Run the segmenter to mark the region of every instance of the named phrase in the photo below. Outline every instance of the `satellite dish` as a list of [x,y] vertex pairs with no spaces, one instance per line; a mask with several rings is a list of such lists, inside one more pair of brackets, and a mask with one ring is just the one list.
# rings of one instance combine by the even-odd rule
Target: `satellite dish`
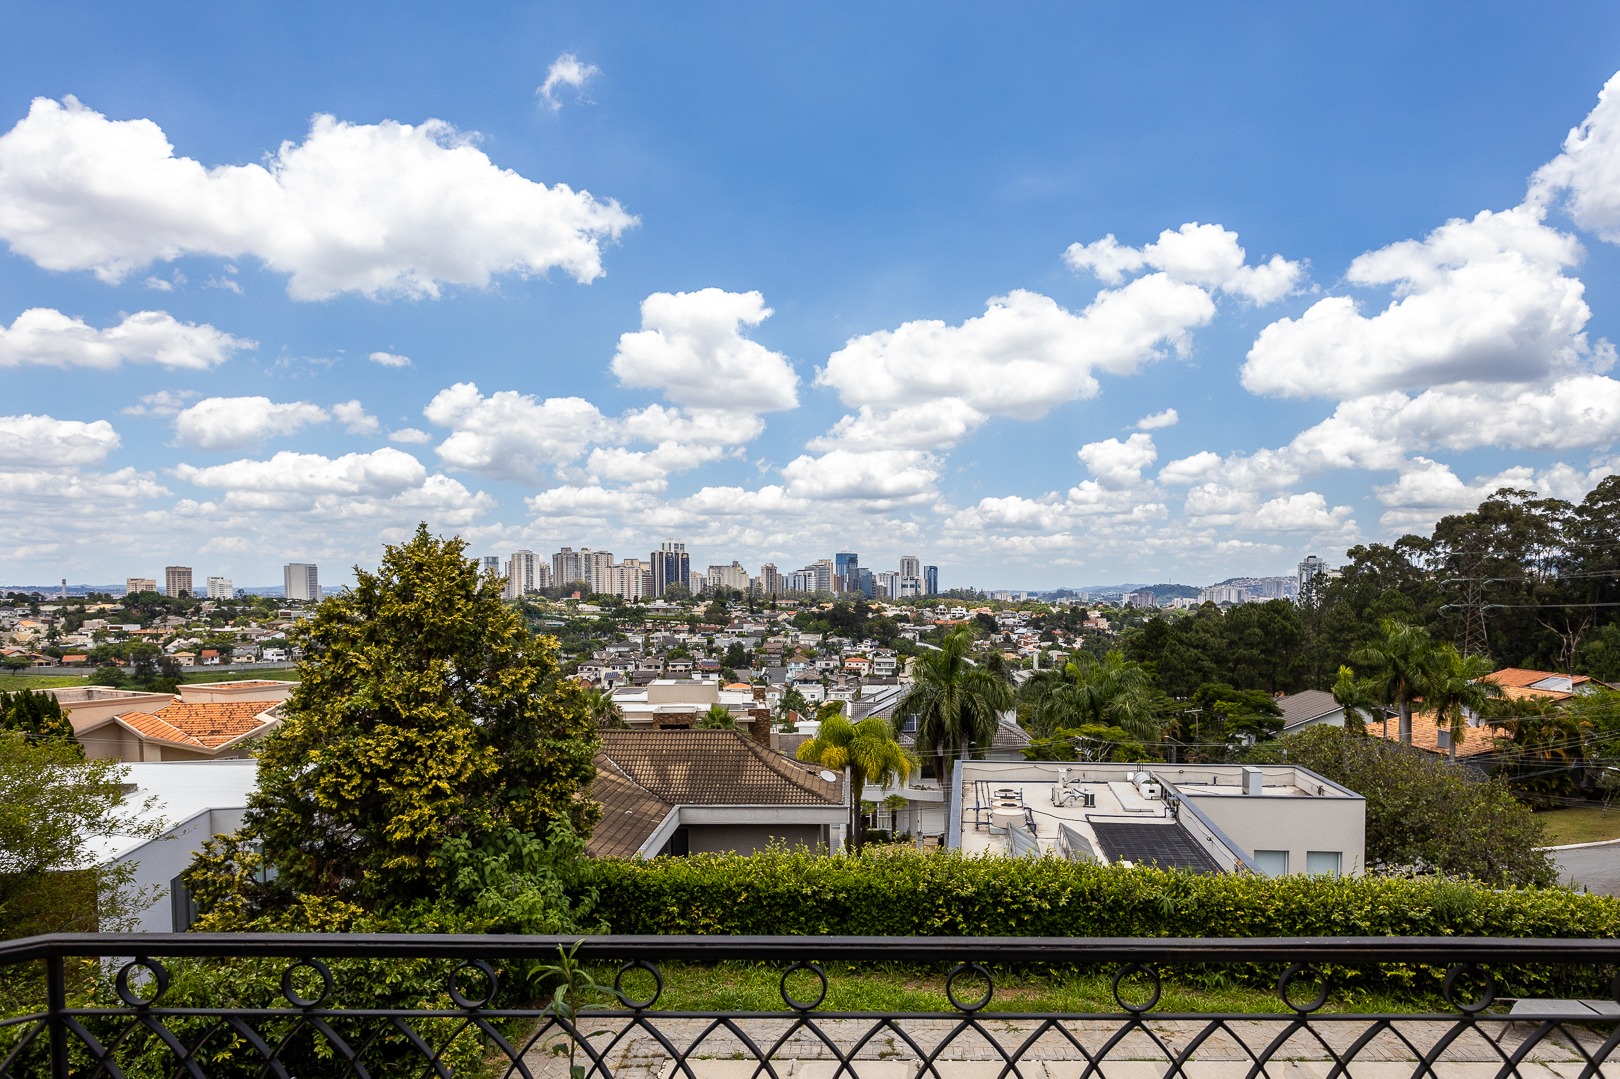
[[830,770],[822,769],[819,774],[822,779],[828,782],[835,782],[839,778],[837,774]]

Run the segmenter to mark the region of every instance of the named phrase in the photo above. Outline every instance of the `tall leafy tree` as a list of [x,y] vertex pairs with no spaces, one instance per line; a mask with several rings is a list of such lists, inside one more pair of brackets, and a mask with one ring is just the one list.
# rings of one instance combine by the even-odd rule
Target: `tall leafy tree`
[[890,724],[875,716],[852,724],[841,712],[830,713],[822,722],[816,738],[800,745],[796,755],[799,760],[838,770],[848,769],[850,777],[851,805],[850,842],[857,849],[864,844],[864,815],[861,810],[864,786],[868,781],[883,786],[896,779],[904,782],[917,766],[917,756],[900,745]]
[[1365,734],[1367,724],[1386,715],[1383,711],[1377,688],[1368,681],[1357,678],[1353,669],[1341,664],[1331,690],[1334,700],[1344,711],[1344,728],[1354,733]]
[[56,740],[77,744],[71,723],[63,712],[57,699],[51,694],[24,690],[16,693],[0,693],[0,731],[18,732],[31,740]]
[[1355,654],[1354,660],[1365,668],[1383,703],[1397,710],[1399,718],[1399,741],[1410,746],[1412,739],[1412,703],[1424,694],[1434,646],[1432,639],[1424,628],[1391,619],[1380,621],[1378,638]]
[[[299,637],[306,658],[299,664],[300,683],[284,707],[284,722],[261,743],[259,780],[242,828],[224,849],[214,849],[193,872],[194,892],[237,904],[245,917],[324,899],[349,909],[377,910],[440,897],[446,891],[446,851],[516,843],[515,837],[545,836],[559,825],[585,835],[601,811],[588,797],[598,728],[583,686],[559,673],[555,640],[530,634],[516,610],[502,602],[500,582],[478,572],[459,539],[435,539],[422,525],[408,542],[387,548],[376,574],[357,569],[355,588],[323,602]],[[260,857],[276,874],[246,897],[232,894],[253,874],[243,868]]]
[[918,753],[931,760],[942,783],[948,783],[955,760],[974,746],[989,746],[997,728],[1000,714],[1013,706],[1013,690],[1007,681],[971,659],[972,630],[963,626],[946,635],[937,651],[926,651],[915,658],[911,667],[913,683],[897,704],[894,713],[896,725],[910,716],[918,717],[915,738]]

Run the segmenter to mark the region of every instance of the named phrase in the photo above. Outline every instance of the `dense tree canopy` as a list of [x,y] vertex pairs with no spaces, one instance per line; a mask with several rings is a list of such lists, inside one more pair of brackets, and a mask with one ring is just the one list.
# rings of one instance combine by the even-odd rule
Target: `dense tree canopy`
[[583,836],[601,811],[587,796],[599,713],[578,684],[559,675],[554,640],[534,637],[501,598],[499,581],[480,574],[459,540],[438,540],[421,527],[408,543],[389,547],[376,574],[358,570],[356,587],[323,603],[298,639],[305,652],[299,685],[284,707],[285,722],[262,742],[259,782],[242,829],[228,844],[215,845],[188,878],[203,910],[224,905],[241,919],[329,901],[348,911],[385,909],[442,897],[453,864],[499,848],[506,853],[554,833],[558,826]]

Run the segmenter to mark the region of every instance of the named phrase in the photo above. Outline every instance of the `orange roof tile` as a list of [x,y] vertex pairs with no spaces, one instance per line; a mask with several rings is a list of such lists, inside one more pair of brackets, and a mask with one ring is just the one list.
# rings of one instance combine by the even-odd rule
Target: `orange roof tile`
[[[1529,688],[1535,683],[1548,678],[1560,677],[1559,672],[1554,672],[1515,668],[1506,668],[1484,676],[1484,680],[1490,681],[1505,688],[1512,687]],[[1589,677],[1582,675],[1575,675],[1572,682],[1577,684],[1589,681]]]
[[118,717],[120,721],[144,737],[194,745],[201,748],[213,749],[267,725],[259,717],[274,706],[275,702],[250,702],[174,703],[153,713],[131,712]]
[[[1446,756],[1448,750],[1439,745],[1439,731],[1432,711],[1414,711],[1412,718],[1412,747]],[[1456,750],[1456,757],[1460,759],[1490,753],[1496,749],[1495,739],[1500,733],[1488,726],[1468,726],[1463,740]],[[1386,723],[1370,722],[1366,728],[1369,735],[1394,742],[1399,740],[1399,722],[1397,717],[1391,715]]]

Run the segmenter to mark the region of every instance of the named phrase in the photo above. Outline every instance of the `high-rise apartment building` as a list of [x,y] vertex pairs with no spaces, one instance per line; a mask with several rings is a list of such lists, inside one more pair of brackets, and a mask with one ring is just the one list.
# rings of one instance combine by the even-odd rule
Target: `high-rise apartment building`
[[891,599],[900,597],[900,585],[902,578],[902,573],[894,571],[886,571],[876,574],[877,597]]
[[499,556],[484,556],[479,560],[480,571],[484,576],[499,577],[506,576],[503,572],[502,561]]
[[226,600],[235,598],[234,586],[231,579],[217,576],[209,576],[206,581],[206,595],[209,600]]
[[921,578],[921,566],[920,559],[916,556],[902,556],[899,561],[899,577]]
[[150,578],[136,578],[132,577],[126,579],[126,594],[133,594],[139,592],[157,592],[157,580]]
[[591,593],[604,593],[609,591],[608,584],[609,569],[613,564],[613,554],[607,551],[594,551],[589,548],[582,548],[579,553],[581,574],[579,579],[585,582]]
[[853,586],[851,590],[872,598],[876,596],[876,581],[874,573],[870,570],[862,568],[856,568],[852,574],[851,582]]
[[653,578],[653,595],[658,598],[665,595],[670,584],[687,582],[690,575],[690,561],[684,543],[672,542],[664,542],[659,550],[651,552],[650,559]]
[[638,601],[648,597],[652,589],[652,572],[650,562],[628,558],[621,562],[611,564],[606,571],[603,585],[597,589],[631,601]]
[[747,591],[750,577],[740,563],[734,560],[729,566],[711,565],[706,570],[706,590],[713,592],[719,588],[741,591]]
[[536,552],[524,549],[513,552],[507,562],[506,584],[504,595],[509,599],[515,599],[548,586],[549,568]]
[[1327,574],[1329,570],[1328,564],[1317,556],[1312,553],[1297,565],[1298,579],[1298,589],[1301,596],[1305,595],[1313,581],[1318,577]]
[[284,597],[289,600],[309,602],[318,602],[321,598],[321,592],[318,580],[318,569],[316,564],[302,563],[289,563],[284,566]]
[[765,595],[781,595],[785,590],[785,580],[774,563],[765,563],[756,579],[757,591]]
[[575,552],[571,547],[564,547],[552,556],[552,579],[559,587],[565,587],[583,579],[579,552]]
[[930,565],[923,567],[923,595],[936,595],[940,593],[939,582],[939,571],[937,566]]
[[177,598],[183,595],[189,596],[193,589],[193,581],[192,568],[183,566],[167,566],[165,570],[165,595],[171,598]]

